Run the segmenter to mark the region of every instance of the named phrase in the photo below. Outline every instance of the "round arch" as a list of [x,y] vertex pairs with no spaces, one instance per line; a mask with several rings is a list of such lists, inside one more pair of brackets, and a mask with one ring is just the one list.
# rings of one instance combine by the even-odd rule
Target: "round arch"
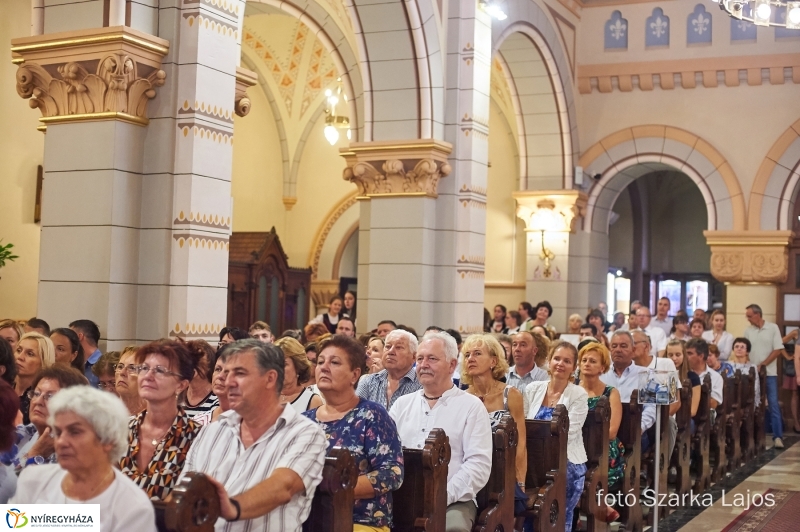
[[749,198],[748,228],[752,230],[791,230],[793,226],[792,217],[797,196],[800,191],[800,119],[798,119],[775,142],[763,160],[757,172]]
[[573,188],[574,164],[579,153],[572,70],[556,31],[548,17],[539,5],[530,0],[510,0],[507,5],[508,18],[501,22],[493,21],[493,55],[499,56],[513,81],[510,85],[515,108],[519,110],[518,127],[521,189],[530,188],[535,183],[537,188]]
[[746,220],[744,198],[737,178],[728,162],[713,146],[699,137],[682,129],[666,126],[651,125],[628,128],[609,135],[589,148],[578,161],[588,176],[599,176],[598,180],[589,188],[584,230],[607,234],[611,210],[618,196],[631,181],[649,172],[668,169],[681,171],[690,177],[697,185],[705,200],[708,213],[708,230],[744,230]]

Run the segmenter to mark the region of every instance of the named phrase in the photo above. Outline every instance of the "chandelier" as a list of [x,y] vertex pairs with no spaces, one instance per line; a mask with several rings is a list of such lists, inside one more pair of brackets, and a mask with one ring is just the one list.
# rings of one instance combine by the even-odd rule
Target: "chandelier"
[[[729,13],[732,17],[750,22],[762,26],[770,26],[785,27],[789,29],[800,29],[800,1],[764,0],[714,0],[719,2],[720,9]],[[785,8],[782,21],[778,14],[781,8]]]
[[349,141],[351,138],[351,133],[349,123],[349,118],[345,115],[339,113],[340,101],[342,101],[342,105],[346,105],[347,98],[342,89],[341,78],[337,78],[338,85],[334,92],[330,88],[325,91],[326,102],[325,117],[325,127],[323,131],[325,137],[331,145],[335,145],[338,141],[340,137],[339,129],[346,129],[346,136]]

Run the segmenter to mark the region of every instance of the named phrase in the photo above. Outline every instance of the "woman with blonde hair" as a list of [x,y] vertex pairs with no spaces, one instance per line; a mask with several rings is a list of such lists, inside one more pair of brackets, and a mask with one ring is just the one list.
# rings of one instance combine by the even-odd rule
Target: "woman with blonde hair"
[[8,341],[11,346],[13,351],[16,351],[17,344],[22,336],[25,334],[22,326],[17,321],[10,319],[2,319],[0,322],[0,337]]
[[26,425],[30,423],[29,413],[30,401],[28,395],[32,388],[32,384],[36,375],[40,370],[48,368],[56,362],[54,343],[47,337],[35,332],[24,333],[20,338],[15,349],[15,358],[18,371],[15,384],[15,389],[20,399],[20,408],[23,418],[22,422]]
[[145,401],[139,396],[137,365],[135,358],[138,347],[134,345],[125,347],[122,352],[119,360],[114,367],[115,371],[115,391],[128,409],[130,415],[137,415],[145,409],[146,405]]
[[670,358],[679,374],[681,382],[687,379],[690,379],[692,390],[691,407],[690,409],[692,418],[696,414],[699,407],[701,388],[701,382],[699,377],[695,372],[690,370],[689,364],[684,341],[673,339],[668,342],[665,352],[664,357]]
[[522,506],[519,510],[524,511],[525,494],[524,489],[527,464],[525,417],[522,393],[512,386],[506,384],[502,380],[508,372],[509,368],[504,349],[492,334],[476,334],[468,337],[463,343],[461,349],[461,383],[468,385],[467,392],[477,397],[483,402],[493,427],[505,413],[510,413],[515,422],[519,433],[515,468],[518,487],[515,498],[523,501]]
[[536,345],[537,351],[535,357],[535,362],[536,366],[546,369],[549,351],[550,353],[551,342],[547,336],[537,333],[532,332],[531,334]]
[[581,315],[576,313],[569,316],[568,321],[568,327],[567,334],[580,334],[580,328],[583,323],[583,319]]
[[321,406],[323,402],[319,394],[315,393],[307,384],[310,379],[313,367],[306,354],[305,348],[297,341],[292,338],[285,337],[278,340],[274,343],[283,352],[285,359],[285,368],[283,388],[280,397],[280,403],[289,405],[299,413]]

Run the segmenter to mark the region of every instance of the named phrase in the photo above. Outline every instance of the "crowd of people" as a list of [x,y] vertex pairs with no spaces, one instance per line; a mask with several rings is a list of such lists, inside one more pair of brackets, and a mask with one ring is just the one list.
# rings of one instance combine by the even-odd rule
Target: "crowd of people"
[[[522,516],[532,503],[525,491],[527,462],[525,419],[550,420],[558,404],[566,406],[569,418],[566,514],[567,529],[571,531],[584,482],[587,458],[582,435],[583,422],[602,396],[608,398],[611,412],[609,431],[609,491],[621,490],[626,450],[617,437],[624,404],[639,385],[639,375],[652,369],[675,371],[692,386],[692,415],[699,409],[699,386],[706,374],[711,380],[711,408],[723,401],[721,374],[767,367],[766,394],[775,448],[783,448],[781,415],[777,398],[777,362],[792,359],[783,345],[797,338],[797,330],[782,338],[777,325],[765,321],[759,305],[745,309],[750,326],[737,337],[727,331],[724,312],[669,315],[669,299],[658,300],[655,318],[647,307],[635,301],[628,316],[618,314],[608,323],[603,306],[568,318],[568,329],[561,334],[548,322],[554,310],[549,302],[521,303],[515,312],[498,305],[486,321],[486,332],[462,337],[457,331],[431,326],[422,333],[386,319],[366,334],[356,335],[354,294],[348,292],[301,330],[286,330],[276,339],[268,324],[257,320],[247,331],[229,326],[221,331],[217,347],[204,340],[169,338],[102,354],[98,325],[84,318],[52,331],[42,319],[0,321],[0,503],[101,503],[101,530],[156,530],[152,500],[168,500],[177,483],[189,472],[206,473],[219,494],[221,513],[217,531],[298,530],[309,514],[328,449],[338,445],[352,453],[359,471],[353,511],[354,531],[389,531],[393,519],[392,493],[404,482],[403,448],[422,448],[431,429],[444,429],[452,449],[447,478],[447,531],[470,531],[477,515],[476,496],[489,480],[492,461],[492,427],[509,413],[518,427],[515,506],[518,529],[531,529]],[[645,404],[641,421],[643,450],[655,442],[655,406]],[[675,442],[677,402],[670,406],[670,454]],[[607,522],[618,518],[617,508],[608,507]],[[797,391],[797,377],[783,385]],[[794,405],[795,431],[800,430]]]

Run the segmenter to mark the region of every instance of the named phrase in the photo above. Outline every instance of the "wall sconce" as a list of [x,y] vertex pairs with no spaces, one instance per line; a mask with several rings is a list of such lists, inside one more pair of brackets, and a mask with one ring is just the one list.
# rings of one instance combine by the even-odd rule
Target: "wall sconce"
[[544,263],[544,270],[541,274],[546,278],[552,277],[551,263],[555,258],[555,254],[545,246],[545,232],[569,232],[571,226],[567,222],[563,214],[555,210],[556,204],[551,200],[547,199],[543,199],[536,204],[537,210],[531,214],[528,223],[528,231],[541,231],[541,249],[540,258]]

